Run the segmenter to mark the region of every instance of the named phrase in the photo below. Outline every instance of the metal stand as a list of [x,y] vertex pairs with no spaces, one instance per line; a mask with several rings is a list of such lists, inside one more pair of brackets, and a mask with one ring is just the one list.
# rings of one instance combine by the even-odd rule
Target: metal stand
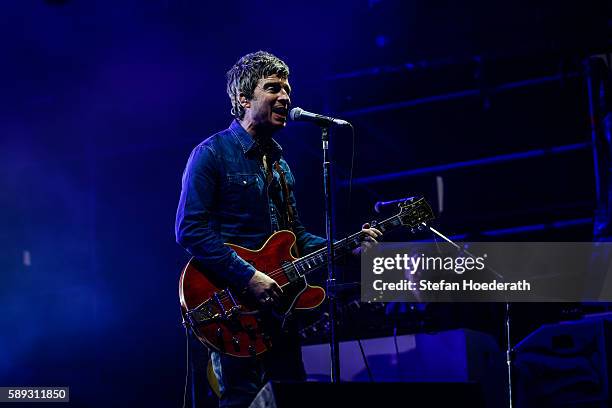
[[329,127],[321,126],[321,132],[323,159],[323,180],[325,203],[325,218],[326,228],[328,272],[327,287],[327,295],[329,299],[330,342],[331,362],[331,383],[338,383],[340,380],[340,368],[339,343],[336,330],[337,328],[337,310],[336,287],[336,281],[333,248],[332,225],[332,204],[331,175],[330,171],[331,165],[329,157]]
[[506,301],[505,306],[505,320],[506,342],[506,361],[507,365],[508,387],[508,398],[509,408],[513,408],[512,383],[512,350],[510,333],[511,323],[511,317],[510,310],[511,306],[510,302]]
[[[513,351],[511,343],[510,331],[511,325],[511,316],[510,312],[511,308],[511,304],[506,299],[505,306],[505,314],[504,319],[506,343],[506,358],[508,382],[508,404],[509,408],[513,408],[512,381],[512,355]],[[461,247],[436,229],[430,226],[427,227],[436,235],[440,237],[455,247],[459,251],[463,252],[471,256],[474,256],[469,251]],[[503,280],[503,277],[493,270],[489,269],[498,277]]]

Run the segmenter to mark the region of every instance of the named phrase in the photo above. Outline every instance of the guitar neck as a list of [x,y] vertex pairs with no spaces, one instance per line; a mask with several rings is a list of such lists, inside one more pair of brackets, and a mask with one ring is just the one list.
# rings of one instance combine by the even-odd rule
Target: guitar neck
[[[303,276],[322,267],[327,265],[327,246],[316,251],[293,262],[293,264],[298,273]],[[361,245],[365,235],[361,230],[345,238],[335,242],[332,247],[333,259],[339,259]],[[381,231],[383,234],[402,225],[400,218],[396,215],[377,223],[374,227]]]

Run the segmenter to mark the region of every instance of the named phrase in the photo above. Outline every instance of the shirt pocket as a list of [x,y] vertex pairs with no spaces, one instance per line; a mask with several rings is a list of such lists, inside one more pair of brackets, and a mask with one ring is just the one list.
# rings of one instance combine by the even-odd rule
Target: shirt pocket
[[254,200],[260,200],[263,196],[263,181],[258,174],[236,173],[228,174],[227,173],[225,193],[225,204],[232,208],[241,210],[248,209],[254,202]]

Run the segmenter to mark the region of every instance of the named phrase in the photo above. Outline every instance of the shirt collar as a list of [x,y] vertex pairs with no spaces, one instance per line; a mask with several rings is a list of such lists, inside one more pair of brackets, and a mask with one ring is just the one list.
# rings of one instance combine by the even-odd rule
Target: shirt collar
[[[247,156],[251,154],[255,154],[262,151],[261,147],[253,138],[242,126],[236,119],[231,124],[229,129],[241,145],[244,154]],[[282,153],[282,148],[274,139],[270,139],[270,143],[266,150],[270,158],[274,161],[280,160]]]

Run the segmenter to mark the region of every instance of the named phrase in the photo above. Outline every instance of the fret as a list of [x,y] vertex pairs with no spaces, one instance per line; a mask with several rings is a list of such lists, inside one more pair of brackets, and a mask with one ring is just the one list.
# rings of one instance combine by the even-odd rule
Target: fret
[[[377,223],[372,223],[373,226],[384,233],[390,230],[403,225],[415,225],[433,218],[433,214],[427,202],[422,198],[414,202],[401,206],[400,214],[391,217]],[[295,260],[292,264],[299,275],[303,276],[312,271],[327,264],[327,248],[322,248],[302,258]],[[334,259],[340,258],[361,245],[364,235],[361,231],[344,238],[334,243],[332,250]],[[411,214],[405,215],[409,206],[411,209]],[[406,219],[410,217],[410,222]]]
[[284,272],[290,282],[294,281],[300,277],[301,276],[295,264],[287,262],[282,265],[283,272]]

